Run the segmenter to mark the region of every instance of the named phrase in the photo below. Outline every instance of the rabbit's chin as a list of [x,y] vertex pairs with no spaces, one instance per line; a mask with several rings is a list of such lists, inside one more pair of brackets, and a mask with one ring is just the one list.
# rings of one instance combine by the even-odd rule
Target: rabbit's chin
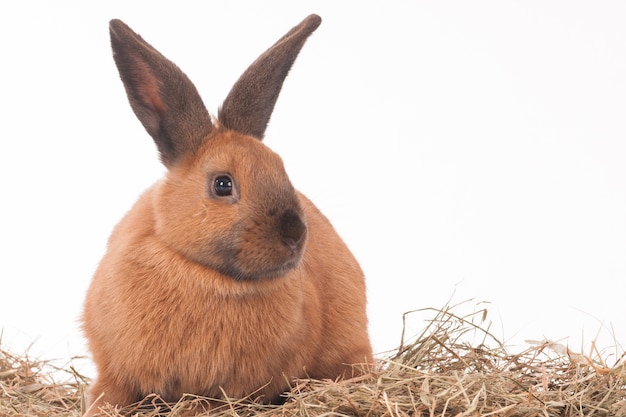
[[217,265],[204,264],[205,267],[216,270],[220,273],[236,281],[258,281],[279,279],[295,269],[300,265],[301,255],[290,259],[290,260],[275,266],[266,265],[250,266],[242,264],[233,259]]
[[280,266],[273,268],[261,268],[254,270],[248,270],[241,268],[236,265],[224,265],[220,272],[223,274],[228,276],[237,281],[257,281],[279,279],[298,267],[300,263],[300,259],[288,262]]
[[253,257],[237,256],[234,252],[228,251],[224,251],[218,255],[214,253],[210,256],[201,256],[197,257],[187,253],[187,257],[208,269],[216,271],[236,281],[258,281],[278,279],[283,277],[300,266],[305,248],[301,246],[296,249],[291,251],[287,254],[283,253],[270,261],[266,258],[256,259]]

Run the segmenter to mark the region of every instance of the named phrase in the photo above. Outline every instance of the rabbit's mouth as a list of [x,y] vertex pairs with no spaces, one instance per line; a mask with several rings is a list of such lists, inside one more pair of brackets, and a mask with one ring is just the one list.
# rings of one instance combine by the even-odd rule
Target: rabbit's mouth
[[299,209],[288,209],[276,216],[267,229],[250,228],[247,236],[240,236],[240,243],[235,251],[222,258],[225,267],[222,272],[238,280],[244,281],[272,279],[279,278],[298,266],[302,257],[307,237],[307,227],[303,220]]
[[214,250],[209,253],[199,254],[193,254],[189,253],[183,254],[186,258],[206,268],[214,270],[236,281],[259,281],[279,279],[298,267],[301,262],[304,253],[305,239],[295,244],[280,244],[273,248],[261,248],[257,247],[255,251],[250,252],[242,248],[234,248],[228,245],[219,245],[220,250]]
[[[276,279],[283,277],[291,271],[299,266],[305,250],[308,231],[304,224],[299,220],[294,222],[300,226],[290,226],[291,233],[269,233],[273,237],[265,236],[261,233],[239,234],[236,239],[232,235],[225,239],[217,239],[204,246],[205,250],[193,253],[187,252],[186,256],[205,267],[216,271],[237,281],[258,281]],[[298,232],[293,231],[293,227],[298,228]]]
[[306,242],[306,228],[304,227],[298,238],[282,236],[274,245],[248,243],[239,248],[236,255],[228,258],[225,263],[225,273],[237,280],[243,281],[276,279],[282,277],[299,265],[303,255]]
[[295,205],[282,211],[272,210],[264,217],[247,216],[233,226],[206,240],[198,239],[190,251],[189,246],[181,251],[187,258],[208,268],[212,269],[237,281],[255,281],[277,279],[284,276],[299,266],[305,250],[308,234],[308,230],[303,213],[300,207]]

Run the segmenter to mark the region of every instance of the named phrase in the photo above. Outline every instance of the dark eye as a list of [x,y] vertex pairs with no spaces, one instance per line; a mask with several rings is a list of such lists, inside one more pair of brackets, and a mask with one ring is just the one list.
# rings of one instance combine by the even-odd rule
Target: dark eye
[[214,189],[217,196],[228,196],[232,195],[233,191],[233,182],[231,177],[227,175],[221,175],[215,178],[214,185]]

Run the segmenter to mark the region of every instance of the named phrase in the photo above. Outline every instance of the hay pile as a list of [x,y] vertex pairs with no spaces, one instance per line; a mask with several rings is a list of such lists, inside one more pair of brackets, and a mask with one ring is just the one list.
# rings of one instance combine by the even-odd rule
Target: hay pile
[[[80,416],[83,396],[83,388],[87,382],[84,378],[69,365],[62,367],[58,367],[46,362],[32,359],[25,355],[15,355],[0,347],[0,417],[17,416],[21,417],[66,416]],[[61,378],[65,382],[57,382],[55,378]]]
[[[251,401],[225,401],[223,406],[210,412],[212,416],[471,416],[557,416],[562,417],[585,416],[626,416],[626,355],[622,352],[611,355],[613,363],[609,365],[592,344],[592,355],[575,354],[561,344],[549,342],[535,344],[521,353],[512,354],[485,328],[484,311],[475,312],[462,316],[456,314],[453,307],[435,311],[424,331],[410,341],[403,341],[397,351],[379,360],[380,368],[372,375],[346,381],[295,381],[283,406],[269,406]],[[80,416],[86,380],[70,367],[64,370],[68,382],[56,383],[50,375],[57,375],[59,370],[46,363],[12,355],[0,349],[0,416]],[[141,417],[179,416],[189,404],[203,399],[190,397],[179,403],[157,409],[134,409],[133,414]],[[104,416],[115,417],[121,415],[113,407],[103,411]],[[157,397],[148,400],[158,403]]]

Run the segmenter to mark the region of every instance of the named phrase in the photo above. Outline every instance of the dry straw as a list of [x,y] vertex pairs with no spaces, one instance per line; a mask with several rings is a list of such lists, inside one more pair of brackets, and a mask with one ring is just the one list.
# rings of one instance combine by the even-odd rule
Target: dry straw
[[[457,305],[440,309],[419,310],[434,315],[423,331],[409,341],[402,336],[401,346],[395,351],[378,360],[378,369],[372,374],[351,380],[335,381],[295,380],[283,406],[268,406],[252,400],[225,400],[221,406],[210,411],[211,416],[434,416],[520,416],[525,417],[626,416],[626,357],[622,348],[616,347],[614,353],[605,357],[592,345],[590,354],[576,354],[561,344],[548,341],[534,344],[520,353],[510,353],[491,333],[485,320],[486,310],[459,315]],[[84,388],[87,381],[70,366],[58,368],[46,363],[0,350],[0,416],[80,416],[84,406]],[[124,411],[138,417],[181,416],[190,405],[206,399],[190,396],[176,404],[165,405],[155,395],[143,402],[149,406],[130,410],[102,409],[102,416],[117,417]],[[59,375],[67,381],[61,383],[54,381]]]

